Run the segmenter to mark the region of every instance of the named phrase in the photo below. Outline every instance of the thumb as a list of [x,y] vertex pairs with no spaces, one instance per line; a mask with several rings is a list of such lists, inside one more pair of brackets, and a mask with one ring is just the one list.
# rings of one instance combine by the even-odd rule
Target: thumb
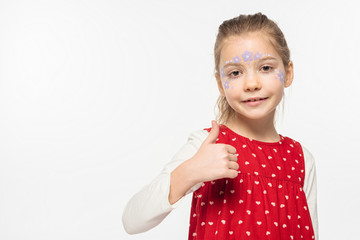
[[212,120],[212,128],[208,136],[205,141],[208,143],[216,143],[217,137],[218,139],[219,131],[220,133],[219,127],[216,121]]

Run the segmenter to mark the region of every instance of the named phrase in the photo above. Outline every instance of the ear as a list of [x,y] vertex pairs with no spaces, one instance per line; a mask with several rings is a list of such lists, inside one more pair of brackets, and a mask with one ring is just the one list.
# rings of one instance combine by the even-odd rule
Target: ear
[[288,64],[287,68],[286,69],[286,75],[285,88],[290,86],[292,84],[294,76],[294,70],[293,63],[291,60]]
[[224,98],[225,96],[224,90],[223,88],[221,78],[219,73],[217,72],[216,71],[215,75],[217,83],[218,89],[220,93]]

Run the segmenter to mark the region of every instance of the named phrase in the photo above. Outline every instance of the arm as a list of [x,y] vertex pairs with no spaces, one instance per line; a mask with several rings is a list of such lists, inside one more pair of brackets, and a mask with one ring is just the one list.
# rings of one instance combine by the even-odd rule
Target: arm
[[[186,160],[192,157],[198,150],[201,144],[208,134],[207,130],[199,130],[192,132],[188,138],[187,143],[176,153],[172,159],[164,168],[158,176],[149,184],[142,189],[131,198],[124,209],[122,219],[124,227],[127,233],[134,234],[144,232],[158,225],[173,209],[177,207],[183,197],[183,196],[172,205],[169,203],[170,183],[171,172]],[[202,183],[199,183],[189,189],[186,194],[190,193],[198,189]]]
[[316,172],[316,168],[314,158],[310,152],[305,148],[303,146],[303,150],[305,161],[305,174],[304,187],[303,187],[307,200],[310,214],[312,221],[314,231],[315,235],[315,239],[318,240],[319,236],[318,224],[317,205],[317,187]]

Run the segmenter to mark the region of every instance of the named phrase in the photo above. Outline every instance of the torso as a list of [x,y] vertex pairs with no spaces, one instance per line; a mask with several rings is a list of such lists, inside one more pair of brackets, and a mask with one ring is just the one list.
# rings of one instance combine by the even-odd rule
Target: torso
[[[270,143],[257,141],[241,136],[225,126],[220,124],[220,132],[217,142],[231,145],[237,148],[239,169],[239,175],[233,179],[222,179],[204,183],[201,188],[194,192],[190,220],[189,239],[291,239],[314,239],[314,233],[305,195],[302,188],[304,183],[305,170],[303,152],[300,144],[290,138],[279,135],[281,141]],[[210,127],[204,130],[211,131]]]

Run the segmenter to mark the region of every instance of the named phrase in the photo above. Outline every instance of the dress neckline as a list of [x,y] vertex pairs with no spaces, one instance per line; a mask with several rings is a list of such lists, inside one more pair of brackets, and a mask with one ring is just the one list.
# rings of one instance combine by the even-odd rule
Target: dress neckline
[[266,142],[253,139],[243,136],[235,132],[225,125],[221,124],[219,125],[221,126],[233,135],[242,139],[246,141],[247,141],[263,145],[280,145],[284,142],[285,138],[280,134],[279,133],[280,140],[276,142]]

